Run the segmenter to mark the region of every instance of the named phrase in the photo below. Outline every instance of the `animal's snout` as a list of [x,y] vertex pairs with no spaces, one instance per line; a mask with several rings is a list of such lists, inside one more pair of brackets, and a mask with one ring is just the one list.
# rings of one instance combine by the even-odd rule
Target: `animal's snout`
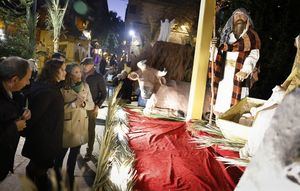
[[141,92],[141,95],[143,99],[149,99],[151,96],[153,92],[151,88],[147,87],[144,87]]

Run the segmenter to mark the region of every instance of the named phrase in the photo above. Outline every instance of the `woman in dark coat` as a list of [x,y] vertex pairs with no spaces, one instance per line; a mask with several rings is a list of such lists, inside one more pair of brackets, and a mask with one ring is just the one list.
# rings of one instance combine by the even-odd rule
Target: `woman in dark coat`
[[26,126],[26,122],[30,117],[30,111],[27,109],[24,110],[20,103],[18,103],[12,95],[13,92],[19,91],[25,86],[29,84],[29,80],[31,76],[31,70],[27,61],[21,58],[17,57],[8,57],[0,63],[0,129],[0,152],[2,153],[0,159],[0,182],[8,175],[9,171],[13,172],[14,158],[17,147],[19,140],[19,131],[22,131]]
[[25,134],[26,138],[24,146],[22,151],[22,155],[30,159],[30,161],[26,168],[26,174],[37,186],[39,190],[45,191],[50,189],[49,180],[47,174],[48,169],[53,167],[55,157],[57,156],[62,147],[62,137],[64,117],[64,101],[60,91],[59,82],[65,79],[66,74],[65,69],[66,65],[62,61],[56,60],[51,60],[46,62],[44,66],[37,82],[33,84],[29,92],[29,107],[32,113],[32,117],[28,124]]

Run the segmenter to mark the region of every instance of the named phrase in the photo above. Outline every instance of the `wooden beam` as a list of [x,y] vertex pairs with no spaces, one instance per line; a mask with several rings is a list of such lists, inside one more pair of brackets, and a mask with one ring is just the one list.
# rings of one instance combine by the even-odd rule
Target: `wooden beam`
[[213,23],[215,12],[216,0],[201,0],[200,7],[197,34],[195,53],[194,60],[192,77],[187,115],[187,120],[196,119],[201,119],[203,110],[204,101],[206,85],[208,67],[209,59],[209,54],[210,42],[212,38],[213,27]]

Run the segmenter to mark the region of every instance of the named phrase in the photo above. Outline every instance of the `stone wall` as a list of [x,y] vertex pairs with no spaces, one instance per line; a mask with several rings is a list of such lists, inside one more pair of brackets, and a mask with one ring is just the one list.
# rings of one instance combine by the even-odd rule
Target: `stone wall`
[[263,140],[256,154],[247,168],[238,185],[237,186],[236,191],[280,191],[296,191],[300,190],[300,186],[287,178],[285,171],[286,166],[294,162],[298,159],[299,161],[300,151],[300,103],[299,105],[300,97],[300,88],[287,96],[279,106],[272,120],[270,128],[266,132]]

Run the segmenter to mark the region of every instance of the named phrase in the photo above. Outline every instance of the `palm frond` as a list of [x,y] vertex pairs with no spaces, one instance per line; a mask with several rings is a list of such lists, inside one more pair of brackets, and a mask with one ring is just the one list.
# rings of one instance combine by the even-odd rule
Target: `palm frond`
[[185,118],[181,117],[178,117],[170,115],[161,114],[155,113],[156,114],[152,113],[149,115],[149,117],[154,118],[162,119],[166,120],[175,121],[185,121]]
[[235,150],[235,151],[243,147],[244,146],[244,142],[235,141],[227,139],[223,137],[216,137],[201,135],[203,136],[193,137],[191,140],[191,142],[196,143],[199,145],[199,148],[203,148],[208,147],[215,145],[219,145],[225,147],[229,150]]
[[223,162],[225,164],[232,166],[234,166],[247,167],[250,161],[245,159],[236,158],[220,157],[216,157],[217,160]]
[[[155,108],[155,113],[152,113],[146,116],[153,118],[163,119],[173,121],[185,121],[185,118],[183,117],[179,117],[174,114],[176,112],[170,112],[170,110],[168,109]],[[143,111],[144,107],[137,106],[131,105],[127,105],[126,107],[140,114],[143,114]]]
[[191,126],[194,130],[199,131],[205,132],[211,135],[222,137],[223,137],[223,135],[221,131],[218,127],[215,126],[199,120],[200,121],[193,121],[195,122],[191,123]]
[[33,13],[30,9],[30,3],[26,8],[26,18],[27,16],[26,23],[28,31],[29,38],[28,49],[28,53],[29,53],[31,58],[34,58],[35,54],[36,36],[36,28],[39,17],[38,13]]
[[119,101],[117,98],[117,95],[121,88],[122,84],[119,84],[115,90],[114,94],[108,103],[108,111],[106,119],[105,127],[105,131],[103,137],[101,141],[99,140],[100,147],[98,160],[97,165],[97,169],[96,176],[94,181],[93,190],[100,191],[108,191],[112,190],[117,191],[122,191],[133,190],[133,186],[135,182],[136,172],[133,167],[134,161],[134,155],[128,145],[128,139],[127,134],[129,130],[127,117],[125,111],[118,105]]
[[[61,29],[63,26],[63,21],[65,13],[67,9],[68,3],[69,1],[67,0],[64,7],[60,7],[60,0],[52,0],[49,2],[47,2],[47,6],[48,14],[46,22],[49,30],[50,29],[51,29],[53,34],[53,42],[57,44],[61,33]],[[57,51],[56,49],[55,51]]]
[[[201,131],[207,133],[207,135],[199,135],[196,133],[194,133],[194,137],[190,141],[197,144],[199,149],[200,149],[217,145],[220,149],[234,151],[238,153],[240,149],[244,147],[245,143],[244,141],[237,140],[233,140],[225,138],[219,128],[213,125],[208,124],[202,121],[192,121],[190,125],[192,129],[192,131]],[[248,160],[238,158],[220,157],[216,157],[217,159],[218,160],[227,164],[235,166],[247,166],[249,162]]]

